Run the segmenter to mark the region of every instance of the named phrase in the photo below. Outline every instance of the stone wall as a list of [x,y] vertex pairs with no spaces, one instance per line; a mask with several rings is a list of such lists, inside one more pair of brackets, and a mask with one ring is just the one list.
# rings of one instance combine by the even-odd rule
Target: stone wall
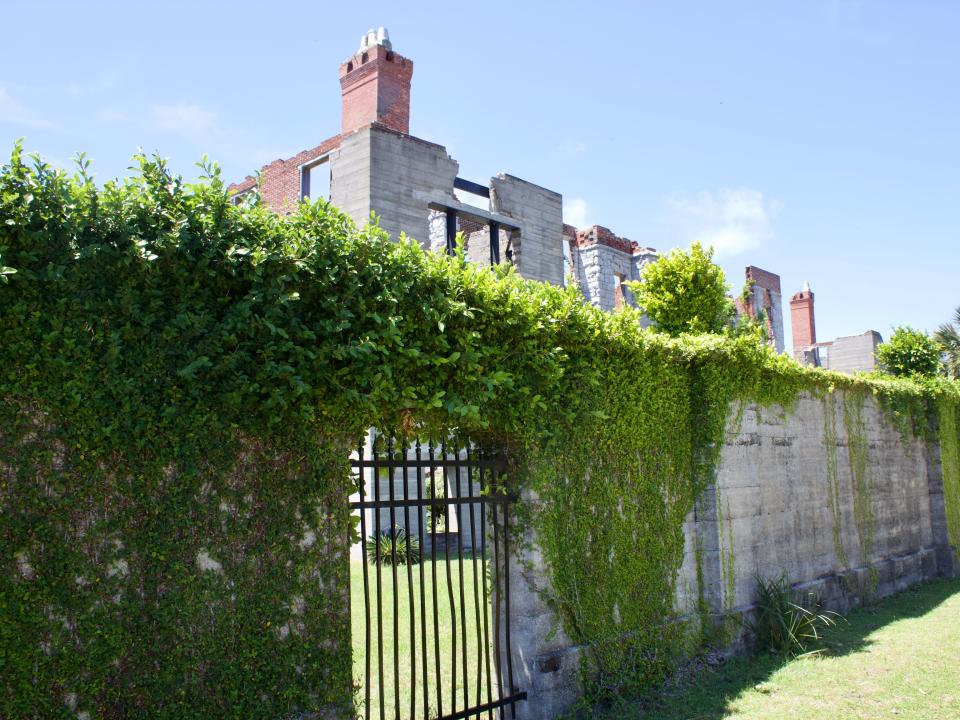
[[[567,225],[565,231],[571,243],[572,271],[575,281],[588,302],[602,309],[610,311],[615,310],[621,303],[636,306],[632,293],[623,283],[640,280],[643,266],[658,259],[658,254],[654,249],[641,247],[635,242],[615,235],[608,229],[601,226],[595,226],[579,231]],[[650,324],[645,316],[642,322],[646,325]]]
[[[829,608],[843,612],[867,599],[884,596],[925,580],[957,572],[947,537],[938,445],[919,439],[905,439],[871,398],[861,401],[839,392],[822,400],[804,395],[790,411],[752,406],[732,409],[714,481],[701,496],[685,522],[686,552],[676,583],[676,608],[696,624],[698,598],[704,598],[716,625],[733,629],[732,646],[742,646],[743,625],[739,620],[753,609],[756,576],[772,579],[784,574],[800,590],[816,592]],[[537,549],[523,562],[514,563],[512,586],[514,590],[514,664],[519,685],[531,694],[518,715],[524,718],[549,718],[576,699],[580,651],[561,633],[549,633],[558,624],[533,587],[543,588],[547,581]]]

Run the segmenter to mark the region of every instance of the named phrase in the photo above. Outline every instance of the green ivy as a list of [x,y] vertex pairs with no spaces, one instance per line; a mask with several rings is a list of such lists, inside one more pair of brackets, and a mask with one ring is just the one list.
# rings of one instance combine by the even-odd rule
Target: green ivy
[[[321,200],[281,218],[255,202],[233,204],[215,167],[204,164],[205,180],[187,185],[160,161],[137,157],[138,172],[126,181],[94,185],[85,165],[72,177],[25,156],[18,145],[0,177],[0,512],[0,717],[70,717],[87,710],[94,717],[274,717],[348,706],[352,688],[348,625],[349,450],[369,426],[443,438],[454,432],[503,441],[511,448],[525,501],[517,509],[522,532],[541,547],[547,595],[571,641],[586,647],[583,673],[594,698],[642,690],[666,674],[690,641],[690,630],[674,608],[676,577],[684,556],[683,521],[714,476],[733,402],[790,408],[804,392],[870,392],[914,421],[938,401],[945,473],[956,479],[956,384],[849,377],[808,369],[746,337],[703,335],[672,338],[641,328],[640,315],[630,308],[611,315],[590,307],[576,291],[523,280],[508,267],[484,268],[387,238],[375,225],[361,229]],[[956,539],[959,491],[947,497]]]
[[877,575],[869,560],[873,549],[873,540],[875,529],[875,519],[868,459],[868,443],[863,418],[864,398],[861,393],[847,392],[843,399],[843,411],[844,423],[853,497],[853,519],[860,545],[860,566],[869,568],[870,578],[867,593],[872,593],[876,590]]
[[826,466],[828,483],[827,494],[832,516],[832,535],[836,560],[845,569],[849,563],[842,539],[842,510],[837,468],[837,454],[836,401],[834,392],[825,392],[822,397],[824,420],[824,440],[827,462]]
[[942,397],[938,403],[939,435],[942,473],[944,488],[944,498],[948,535],[955,555],[960,561],[960,434],[958,434],[958,413],[960,407],[956,401],[948,397]]

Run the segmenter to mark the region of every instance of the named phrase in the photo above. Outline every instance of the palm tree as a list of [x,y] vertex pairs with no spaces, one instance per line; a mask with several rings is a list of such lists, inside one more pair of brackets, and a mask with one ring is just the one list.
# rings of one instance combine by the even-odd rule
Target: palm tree
[[953,321],[941,325],[934,335],[934,339],[942,346],[945,359],[944,368],[949,377],[960,379],[960,306],[955,311]]

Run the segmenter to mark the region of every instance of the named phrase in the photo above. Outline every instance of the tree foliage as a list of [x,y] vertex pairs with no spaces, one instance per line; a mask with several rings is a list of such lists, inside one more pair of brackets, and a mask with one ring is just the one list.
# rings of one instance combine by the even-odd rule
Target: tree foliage
[[891,375],[902,377],[919,376],[932,376],[937,374],[940,368],[940,345],[926,333],[907,326],[896,328],[888,341],[878,347],[876,353],[877,361],[883,371]]
[[712,261],[713,249],[704,250],[698,241],[687,251],[674,249],[654,263],[646,264],[641,273],[641,281],[628,283],[639,304],[658,330],[674,337],[684,333],[719,333],[730,324],[734,314],[733,303],[727,295],[729,289],[722,269]]
[[951,322],[942,324],[934,334],[934,338],[940,345],[944,356],[943,371],[949,377],[960,380],[960,306],[954,310],[954,317]]

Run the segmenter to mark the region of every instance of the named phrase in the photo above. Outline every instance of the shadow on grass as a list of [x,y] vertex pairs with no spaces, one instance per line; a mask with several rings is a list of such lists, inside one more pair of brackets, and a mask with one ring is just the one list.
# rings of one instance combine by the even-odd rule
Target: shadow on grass
[[[729,704],[743,692],[762,685],[775,672],[791,660],[781,655],[762,654],[752,656],[732,657],[719,666],[692,663],[659,689],[655,696],[633,701],[622,701],[615,706],[592,712],[590,716],[611,720],[722,720],[727,717]],[[820,647],[826,656],[837,657],[861,651],[872,644],[870,634],[890,623],[923,616],[960,591],[960,579],[935,581],[906,590],[872,604],[850,611],[846,620],[825,633]]]

